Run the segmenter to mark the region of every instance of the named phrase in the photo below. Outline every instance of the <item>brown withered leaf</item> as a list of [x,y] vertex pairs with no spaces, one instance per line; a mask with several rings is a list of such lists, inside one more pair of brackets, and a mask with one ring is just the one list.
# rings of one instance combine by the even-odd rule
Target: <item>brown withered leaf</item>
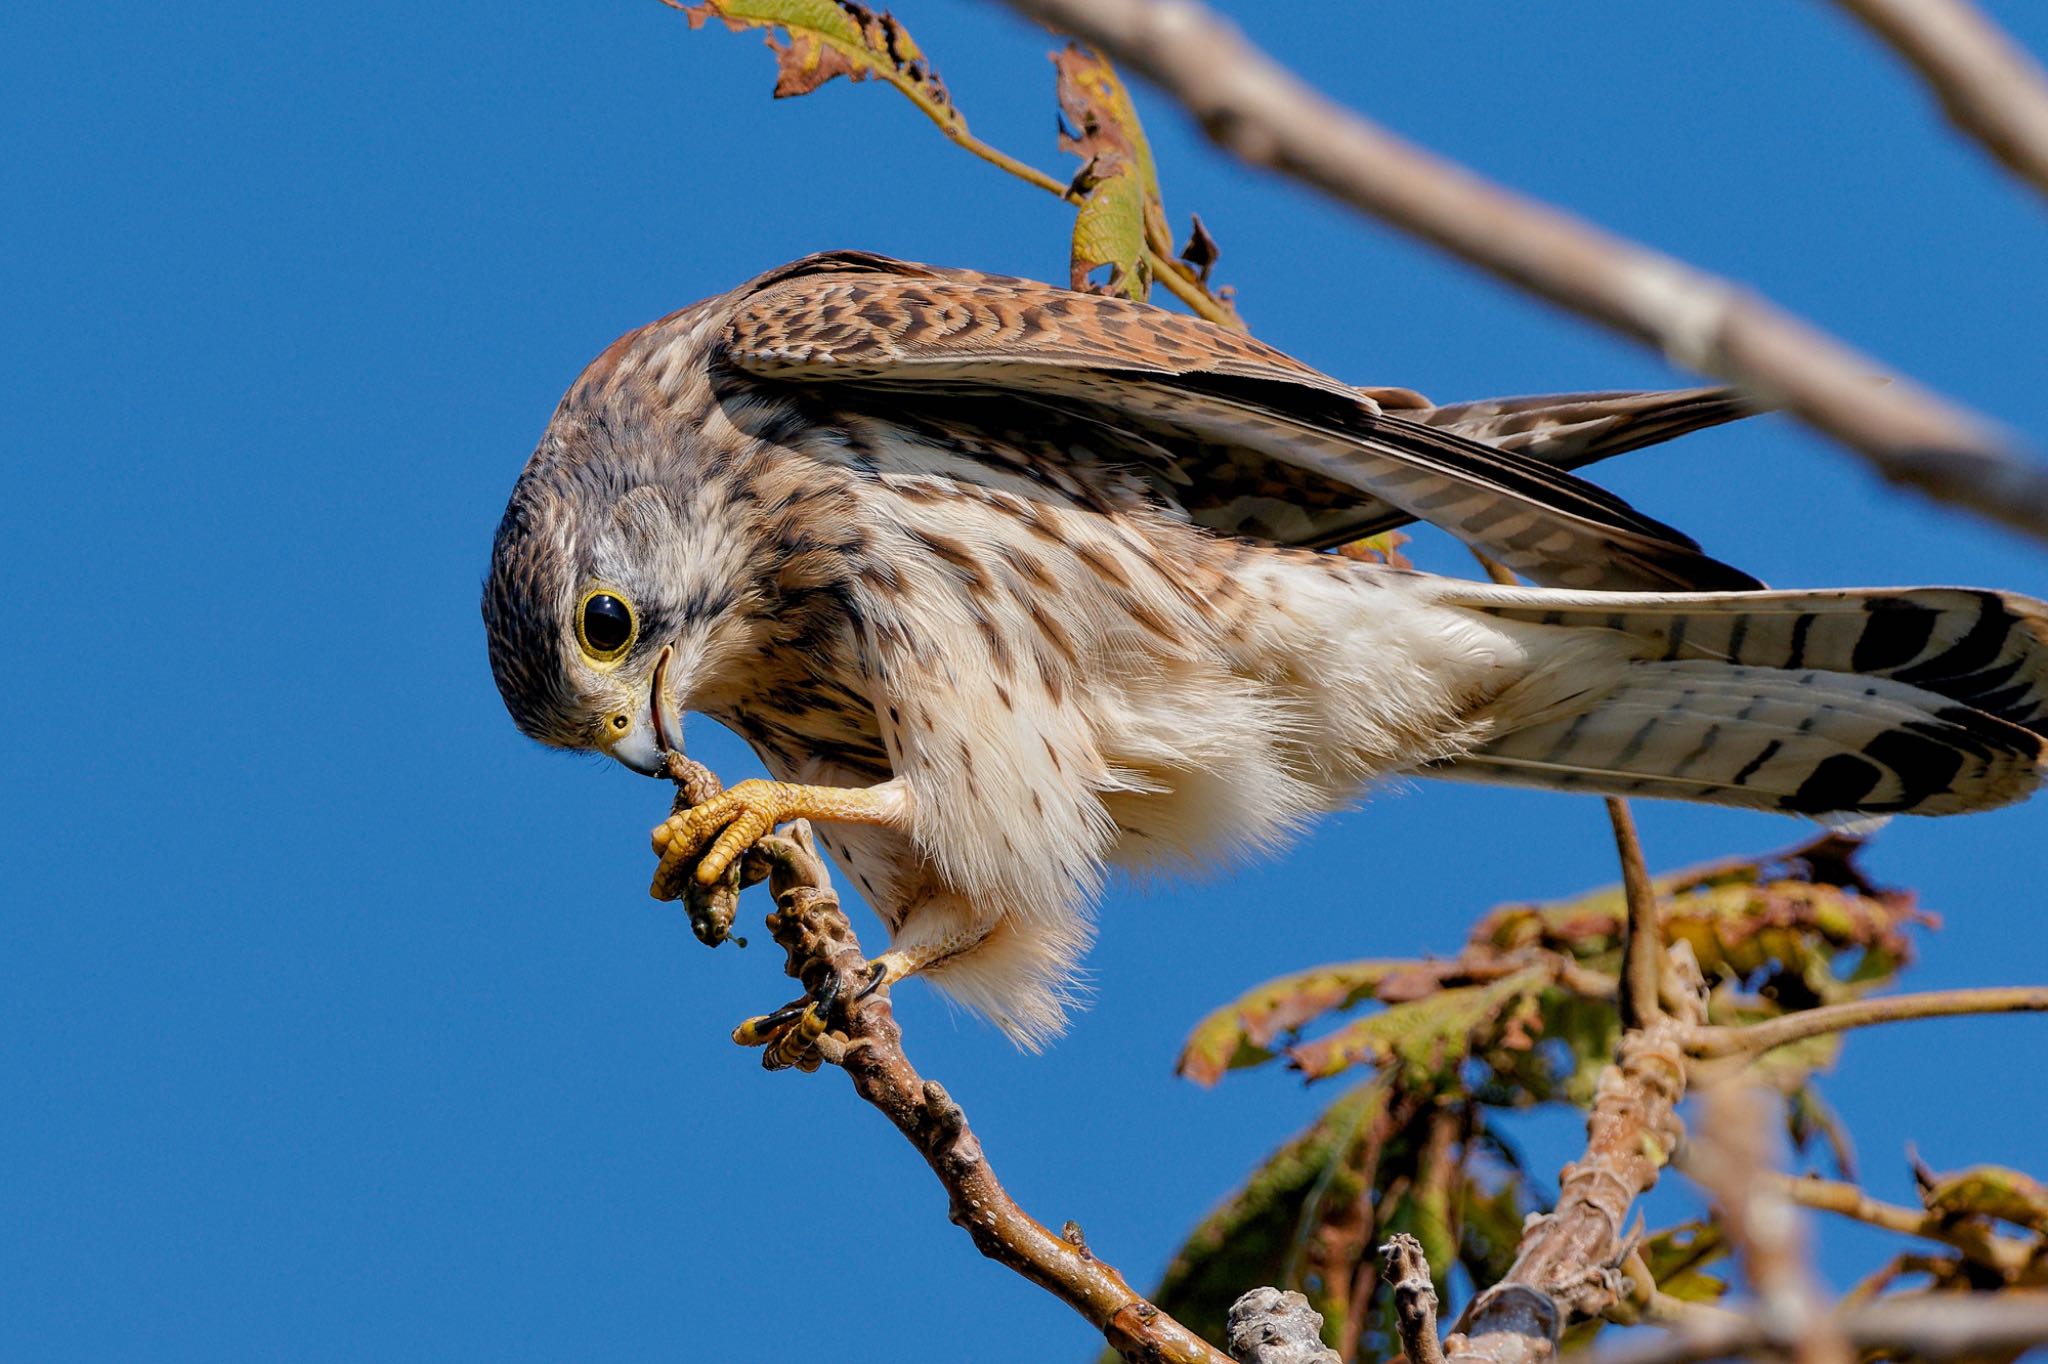
[[1200,1021],[1191,1033],[1176,1064],[1177,1073],[1204,1086],[1215,1084],[1225,1071],[1269,1060],[1275,1054],[1269,1044],[1327,1013],[1347,1009],[1371,995],[1380,982],[1399,969],[1415,963],[1390,960],[1368,960],[1323,966],[1266,982]]
[[780,43],[771,31],[766,41],[777,54],[777,81],[772,93],[774,98],[787,98],[809,93],[836,76],[845,75],[855,82],[865,78],[868,72],[837,49],[825,45],[810,33],[796,32],[787,44]]
[[1220,248],[1198,215],[1191,215],[1191,228],[1188,240],[1179,253],[1179,259],[1193,270],[1199,283],[1207,285],[1214,267],[1220,256]]

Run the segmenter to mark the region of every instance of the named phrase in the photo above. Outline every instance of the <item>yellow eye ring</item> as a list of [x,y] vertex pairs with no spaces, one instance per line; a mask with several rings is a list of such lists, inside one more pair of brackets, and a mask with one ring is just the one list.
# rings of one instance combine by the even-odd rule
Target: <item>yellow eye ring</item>
[[637,615],[627,600],[610,589],[598,588],[587,593],[579,604],[575,617],[575,627],[579,644],[586,656],[598,663],[616,662],[629,651],[637,635]]

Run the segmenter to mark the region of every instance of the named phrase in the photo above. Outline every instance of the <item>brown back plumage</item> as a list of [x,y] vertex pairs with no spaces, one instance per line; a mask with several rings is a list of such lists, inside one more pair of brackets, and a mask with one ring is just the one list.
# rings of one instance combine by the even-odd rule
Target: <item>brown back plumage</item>
[[[973,391],[1024,397],[1102,412],[1168,451],[1170,493],[1201,525],[1314,547],[1343,541],[1396,515],[1426,519],[1537,582],[1592,589],[1732,589],[1758,586],[1756,580],[1703,554],[1693,540],[1544,460],[1489,446],[1465,433],[1460,422],[1509,420],[1475,410],[1432,422],[1428,410],[1389,411],[1380,402],[1250,338],[1196,319],[1116,298],[1073,292],[1034,282],[839,253],[785,266],[741,291],[720,347],[728,362],[752,375],[794,383]],[[1557,448],[1592,459],[1605,451],[1596,435],[1574,448],[1560,435]],[[1599,421],[1581,406],[1574,417],[1582,428]],[[1643,422],[1633,443],[1654,438]],[[1631,448],[1626,430],[1613,448]]]

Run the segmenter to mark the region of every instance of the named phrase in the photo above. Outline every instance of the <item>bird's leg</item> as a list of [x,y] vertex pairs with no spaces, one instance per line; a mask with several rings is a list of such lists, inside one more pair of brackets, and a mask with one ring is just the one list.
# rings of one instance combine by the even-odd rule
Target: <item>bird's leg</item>
[[834,822],[897,826],[908,820],[909,790],[896,779],[866,788],[821,787],[752,779],[740,782],[703,803],[674,814],[652,831],[652,847],[661,860],[652,883],[655,898],[670,899],[681,893],[683,868],[693,860],[695,881],[706,886],[717,883],[731,864],[778,824],[802,818]]

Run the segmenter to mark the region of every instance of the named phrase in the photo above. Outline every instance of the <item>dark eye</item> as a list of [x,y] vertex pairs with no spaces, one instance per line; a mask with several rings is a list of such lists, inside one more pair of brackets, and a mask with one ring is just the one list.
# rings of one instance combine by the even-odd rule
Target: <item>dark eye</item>
[[579,639],[585,652],[598,661],[613,661],[623,654],[633,639],[635,628],[633,612],[624,600],[608,592],[595,592],[584,598],[578,618]]

